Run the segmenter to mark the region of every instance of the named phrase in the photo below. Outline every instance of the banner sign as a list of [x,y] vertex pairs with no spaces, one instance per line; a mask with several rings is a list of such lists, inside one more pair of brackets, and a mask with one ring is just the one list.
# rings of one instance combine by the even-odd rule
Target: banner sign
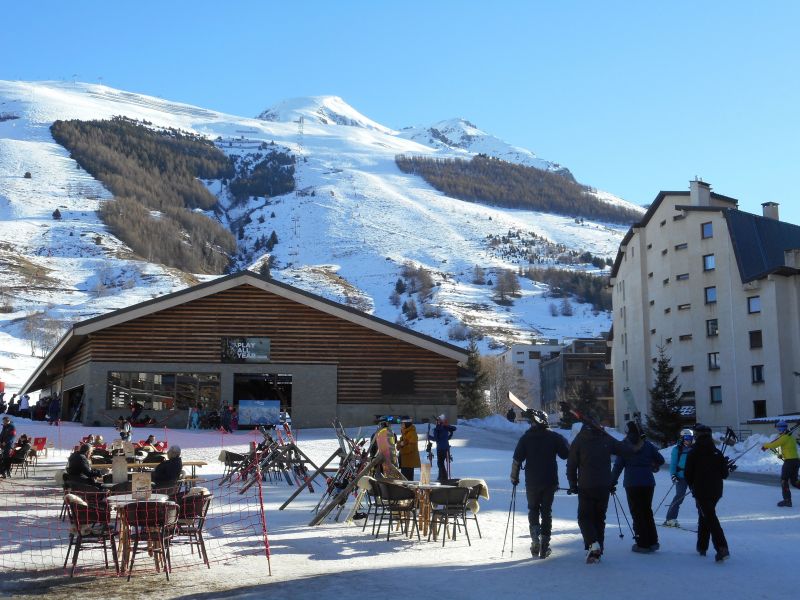
[[240,400],[238,404],[239,422],[240,425],[276,425],[280,424],[280,400]]
[[270,348],[270,338],[262,337],[223,337],[221,340],[221,361],[224,363],[265,363],[269,362]]

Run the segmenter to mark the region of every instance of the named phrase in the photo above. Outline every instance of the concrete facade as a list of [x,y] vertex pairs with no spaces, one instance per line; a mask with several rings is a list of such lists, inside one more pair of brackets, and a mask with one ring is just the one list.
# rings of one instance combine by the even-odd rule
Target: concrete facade
[[507,350],[498,356],[503,363],[515,368],[518,375],[527,383],[527,399],[523,399],[530,408],[543,409],[540,367],[541,362],[560,352],[564,347],[554,339],[548,344],[514,344]]
[[[745,272],[744,262],[750,252],[766,254],[764,242],[745,228],[732,229],[742,216],[767,229],[776,225],[759,220],[777,218],[777,205],[767,204],[764,217],[738,212],[737,200],[712,193],[708,184],[692,180],[689,192],[661,192],[640,223],[632,227],[621,244],[611,277],[614,318],[612,352],[616,421],[618,428],[637,411],[647,415],[659,346],[665,351],[682,387],[682,403],[687,420],[698,421],[712,426],[742,428],[754,417],[792,413],[800,410],[800,379],[794,374],[800,370],[800,280],[791,248],[781,266],[772,256],[764,262],[767,268],[757,276]],[[794,225],[780,225],[780,231],[796,236]]]

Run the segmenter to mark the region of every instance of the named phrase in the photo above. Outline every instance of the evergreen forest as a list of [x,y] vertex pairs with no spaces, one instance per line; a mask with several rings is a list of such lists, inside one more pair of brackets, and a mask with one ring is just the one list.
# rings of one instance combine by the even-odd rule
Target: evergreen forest
[[199,136],[174,129],[154,129],[143,124],[123,117],[116,117],[110,120],[96,121],[55,121],[51,127],[52,135],[90,175],[102,182],[114,195],[114,200],[103,203],[99,216],[110,230],[143,258],[188,272],[218,274],[225,271],[236,248],[236,241],[233,235],[217,221],[199,212],[214,210],[217,200],[198,179],[224,179],[234,176],[234,168],[228,157],[210,142]]
[[484,155],[475,156],[471,160],[453,159],[441,159],[419,156],[397,155],[394,160],[401,171],[420,176],[437,190],[449,196],[466,201],[492,204],[500,207],[548,212],[567,216],[628,225],[638,221],[642,215],[635,210],[601,201],[591,195],[591,189],[563,175],[504,161]]

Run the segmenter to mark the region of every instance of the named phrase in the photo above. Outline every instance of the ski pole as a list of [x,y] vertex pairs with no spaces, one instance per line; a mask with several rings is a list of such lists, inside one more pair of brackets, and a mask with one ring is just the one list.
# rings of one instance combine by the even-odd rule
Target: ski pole
[[516,492],[516,486],[513,486],[508,515],[506,528],[505,529],[504,539],[502,548],[501,553],[501,557],[504,556],[504,551],[506,543],[510,521],[511,521],[512,508],[514,507]]
[[673,481],[671,486],[658,506],[653,512],[654,514],[658,512],[658,511],[661,507],[666,499],[668,497],[672,490],[675,486],[675,482]]
[[513,558],[514,546],[515,530],[515,526],[516,496],[516,486],[514,486],[514,490],[512,494],[512,518],[511,527],[512,531],[511,535],[512,537],[511,546],[510,557]]
[[619,513],[617,507],[616,501],[614,501],[614,505],[616,517],[618,522],[619,534],[619,538],[621,539],[625,538],[621,528],[621,523],[619,517]]
[[619,508],[622,514],[626,521],[626,523],[634,539],[638,538],[637,537],[631,526],[626,513],[623,506],[622,506],[621,502],[618,498],[616,492],[611,495],[613,495],[615,502],[619,504]]

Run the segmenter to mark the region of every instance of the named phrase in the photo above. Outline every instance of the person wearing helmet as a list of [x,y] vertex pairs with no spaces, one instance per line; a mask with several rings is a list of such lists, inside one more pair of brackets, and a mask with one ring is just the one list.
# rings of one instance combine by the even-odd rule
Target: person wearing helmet
[[800,460],[798,460],[798,449],[796,440],[788,432],[788,424],[785,420],[780,420],[776,423],[775,427],[779,434],[777,439],[761,446],[762,451],[769,449],[774,449],[779,452],[779,456],[783,459],[783,463],[781,471],[781,484],[783,500],[776,505],[782,507],[792,507],[792,500],[791,496],[790,485],[800,489],[800,483],[798,483],[798,469],[800,466]]
[[638,553],[651,553],[657,551],[660,547],[657,530],[652,509],[652,502],[656,483],[654,475],[665,461],[655,446],[647,440],[638,424],[634,421],[629,421],[625,427],[627,452],[617,454],[612,473],[611,494],[615,493],[618,480],[624,469],[623,483],[632,520],[635,542],[631,550]]
[[531,540],[531,552],[533,557],[546,558],[550,553],[550,542],[552,526],[552,505],[555,493],[558,488],[557,457],[566,460],[569,453],[569,445],[564,437],[548,429],[547,415],[541,410],[529,410],[524,413],[530,419],[530,427],[519,440],[513,455],[511,475],[511,482],[515,487],[519,482],[519,471],[524,462],[526,492],[528,507],[528,517]]
[[723,480],[727,478],[730,472],[727,459],[716,447],[712,438],[710,427],[699,423],[694,426],[695,440],[694,447],[687,457],[685,469],[685,478],[694,497],[698,512],[698,525],[696,549],[701,556],[705,556],[711,540],[716,551],[715,560],[721,562],[729,558],[728,544],[723,530],[716,513],[716,506],[723,495]]
[[694,432],[690,429],[683,429],[677,444],[672,449],[670,465],[670,475],[675,487],[675,495],[669,506],[665,521],[663,525],[669,527],[681,527],[677,519],[680,507],[687,494],[688,486],[685,479],[685,466],[688,455],[692,448],[694,440]]
[[441,414],[436,419],[436,424],[434,430],[428,436],[429,441],[435,441],[438,471],[438,481],[442,482],[450,479],[450,473],[449,464],[452,460],[450,453],[450,440],[457,428],[448,424],[445,414]]

